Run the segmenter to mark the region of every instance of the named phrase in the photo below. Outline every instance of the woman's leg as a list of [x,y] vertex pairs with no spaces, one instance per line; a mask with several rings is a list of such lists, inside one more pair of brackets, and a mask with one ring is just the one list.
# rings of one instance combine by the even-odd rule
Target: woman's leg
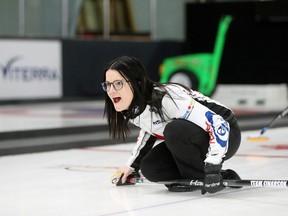
[[169,123],[166,127],[164,131],[165,142],[168,148],[171,152],[179,170],[181,178],[185,178],[196,179],[204,178],[204,162],[209,145],[209,140],[210,138],[207,132],[206,132],[201,128],[193,123],[186,120],[176,119]]
[[[204,178],[204,173],[203,169],[204,167],[204,160],[206,159],[206,155],[208,151],[209,145],[210,135],[201,128],[195,124],[186,120],[176,119],[169,123],[166,127],[164,131],[165,142],[168,148],[171,152],[176,163],[181,176],[181,178]],[[239,147],[241,139],[241,133],[239,127],[237,123],[233,123],[230,127],[229,141],[228,150],[224,159],[226,160],[232,157],[237,151]]]
[[175,162],[171,153],[167,148],[165,142],[162,142],[151,149],[149,153],[142,159],[140,168],[142,173],[148,180],[156,182],[156,181],[160,181],[178,179],[180,178],[179,172]]
[[229,142],[228,150],[224,159],[224,160],[228,160],[230,158],[236,153],[239,148],[241,141],[241,131],[239,127],[238,123],[234,123],[230,124]]
[[[193,123],[186,120],[176,119],[167,125],[164,131],[165,142],[160,143],[151,150],[141,162],[141,171],[146,178],[151,181],[159,181],[183,178],[198,179],[204,178],[204,162],[209,146],[209,135],[201,128]],[[235,154],[239,147],[241,139],[241,133],[238,124],[236,123],[230,126],[229,145],[225,160],[229,159]]]

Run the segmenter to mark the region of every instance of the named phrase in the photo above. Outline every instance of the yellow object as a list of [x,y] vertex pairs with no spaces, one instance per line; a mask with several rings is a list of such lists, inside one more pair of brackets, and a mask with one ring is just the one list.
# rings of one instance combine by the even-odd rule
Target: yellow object
[[248,137],[247,140],[251,142],[264,142],[268,140],[270,138],[266,137]]
[[117,172],[113,174],[110,179],[111,179],[112,184],[117,184],[117,183],[121,178],[123,174],[123,172]]

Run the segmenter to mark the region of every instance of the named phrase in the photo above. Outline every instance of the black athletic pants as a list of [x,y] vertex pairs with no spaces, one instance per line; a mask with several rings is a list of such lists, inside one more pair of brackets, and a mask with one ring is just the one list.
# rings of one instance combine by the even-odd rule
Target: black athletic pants
[[[160,181],[176,179],[200,179],[204,178],[204,160],[206,159],[206,155],[208,151],[210,137],[203,129],[193,123],[186,120],[176,119],[169,123],[166,127],[164,131],[165,142],[160,143],[150,150],[150,151],[142,160],[140,168],[142,173],[148,180],[156,182],[156,181]],[[239,147],[241,139],[241,133],[238,124],[235,122],[230,125],[230,130],[228,151],[224,160],[231,158],[235,154]]]

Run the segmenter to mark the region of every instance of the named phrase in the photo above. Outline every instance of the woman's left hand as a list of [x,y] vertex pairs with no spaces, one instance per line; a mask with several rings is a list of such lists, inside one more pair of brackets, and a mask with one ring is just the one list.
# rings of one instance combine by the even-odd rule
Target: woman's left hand
[[126,166],[122,166],[124,167],[119,167],[117,171],[118,172],[124,173],[123,174],[123,175],[121,179],[121,180],[123,184],[125,183],[128,176],[133,173],[134,169],[130,167]]

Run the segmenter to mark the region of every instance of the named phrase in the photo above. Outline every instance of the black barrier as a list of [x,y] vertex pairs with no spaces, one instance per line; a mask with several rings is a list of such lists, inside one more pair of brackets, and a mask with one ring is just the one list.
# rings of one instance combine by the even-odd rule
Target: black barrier
[[104,93],[100,85],[103,79],[103,69],[108,62],[123,55],[130,55],[135,57],[142,61],[151,77],[154,80],[159,80],[159,67],[164,58],[179,55],[185,53],[185,42],[166,41],[136,42],[95,41],[79,40],[62,40],[63,60],[63,98],[76,97],[94,97],[103,96]]

